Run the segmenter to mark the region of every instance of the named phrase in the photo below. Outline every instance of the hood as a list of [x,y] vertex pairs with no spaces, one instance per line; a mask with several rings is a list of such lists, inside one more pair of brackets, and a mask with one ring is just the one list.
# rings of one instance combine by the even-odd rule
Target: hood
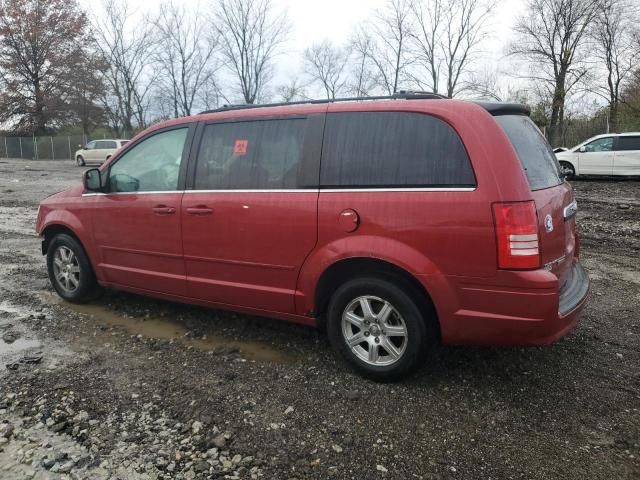
[[83,185],[75,185],[64,190],[50,195],[44,199],[41,203],[50,203],[64,198],[81,196],[84,190]]

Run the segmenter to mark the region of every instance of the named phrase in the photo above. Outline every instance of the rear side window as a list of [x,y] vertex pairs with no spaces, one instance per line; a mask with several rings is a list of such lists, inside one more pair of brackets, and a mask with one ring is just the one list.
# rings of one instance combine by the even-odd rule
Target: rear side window
[[212,124],[205,127],[198,155],[196,171],[195,188],[203,190],[274,189],[295,189],[302,157],[305,131],[305,119],[274,119],[268,120]]
[[635,137],[633,136],[621,136],[617,138],[616,151],[621,151],[640,150],[640,136]]
[[531,190],[538,190],[560,185],[563,181],[557,160],[550,146],[540,131],[530,118],[524,115],[502,115],[494,117],[504,131],[511,142],[524,169],[530,185]]
[[358,112],[354,113],[335,113],[327,116],[321,167],[321,186],[326,187],[360,188],[405,187],[464,187],[475,186],[475,178],[465,148],[458,134],[446,123],[434,117],[421,114],[397,112]]

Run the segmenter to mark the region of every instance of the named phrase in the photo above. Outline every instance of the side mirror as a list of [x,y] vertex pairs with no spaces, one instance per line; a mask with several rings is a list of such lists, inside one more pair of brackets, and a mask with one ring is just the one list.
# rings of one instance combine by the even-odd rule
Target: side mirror
[[581,146],[579,150],[579,152],[583,153],[587,151],[587,150],[586,146]]
[[98,168],[94,168],[88,170],[84,172],[83,182],[85,190],[92,192],[101,192],[103,187],[102,177],[101,172]]

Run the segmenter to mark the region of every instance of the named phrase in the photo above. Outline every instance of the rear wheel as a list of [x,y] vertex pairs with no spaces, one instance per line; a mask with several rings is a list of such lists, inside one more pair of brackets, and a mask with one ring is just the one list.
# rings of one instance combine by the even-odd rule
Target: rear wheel
[[64,300],[75,303],[83,303],[93,298],[98,289],[95,275],[84,249],[75,238],[67,234],[57,234],[49,243],[47,254],[48,275],[55,290]]
[[575,169],[571,163],[565,161],[561,161],[559,162],[560,164],[561,172],[567,180],[572,180],[575,176]]
[[84,158],[80,155],[79,154],[76,158],[76,162],[78,166],[85,166],[85,162]]
[[421,312],[416,303],[403,289],[388,281],[373,277],[356,279],[347,282],[336,291],[330,302],[327,313],[327,327],[330,340],[333,346],[349,364],[365,377],[378,381],[391,381],[399,379],[413,371],[419,364],[427,348],[428,340],[427,328]]

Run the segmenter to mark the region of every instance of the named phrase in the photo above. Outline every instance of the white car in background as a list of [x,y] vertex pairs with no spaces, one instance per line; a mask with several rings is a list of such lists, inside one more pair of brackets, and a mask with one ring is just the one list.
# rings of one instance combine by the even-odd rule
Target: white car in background
[[601,175],[640,176],[640,132],[613,134],[606,134],[595,136],[576,146],[565,151],[556,153],[561,169],[566,178],[570,179],[582,175]]
[[83,166],[89,163],[98,163],[100,164],[109,159],[117,150],[125,145],[130,140],[122,139],[104,139],[102,140],[95,140],[90,142],[75,153],[76,162],[78,166]]

